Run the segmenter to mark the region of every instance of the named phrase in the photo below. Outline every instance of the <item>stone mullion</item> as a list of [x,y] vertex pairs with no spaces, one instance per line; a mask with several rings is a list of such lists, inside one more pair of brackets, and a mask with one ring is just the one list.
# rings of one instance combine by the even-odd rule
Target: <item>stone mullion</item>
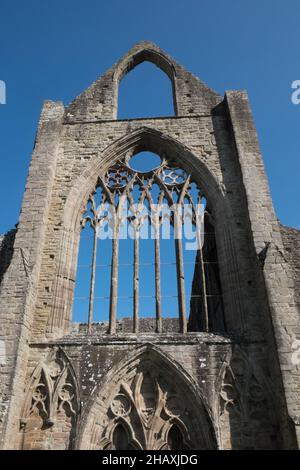
[[[122,211],[124,199],[127,200],[129,194],[132,188],[137,177],[136,173],[131,180],[127,184],[123,191],[118,204],[116,201],[117,192],[114,193],[114,195],[110,194],[109,197],[110,203],[114,206],[115,210],[114,217],[115,217],[113,230],[112,251],[111,275],[110,298],[109,321],[109,334],[116,334],[117,309],[118,291],[118,279],[119,257],[119,232],[121,221],[122,215]],[[108,188],[105,188],[106,193],[109,194]]]
[[139,231],[137,230],[135,231],[134,246],[134,266],[133,289],[133,307],[134,311],[133,318],[133,332],[138,334],[139,328],[139,263],[140,265],[139,256],[140,245],[139,242]]
[[110,300],[109,326],[109,334],[115,334],[116,332],[117,306],[118,277],[119,250],[119,223],[117,219],[117,213],[114,227],[112,245],[112,252],[111,275]]
[[96,271],[97,249],[97,232],[96,227],[93,227],[93,243],[92,264],[91,276],[90,287],[89,301],[88,318],[88,331],[90,334],[92,327],[93,313],[94,297],[95,283]]
[[184,272],[183,254],[182,241],[182,226],[180,222],[180,228],[179,225],[178,214],[174,214],[174,225],[175,245],[176,259],[177,281],[178,299],[179,321],[180,333],[186,333],[187,331],[186,303],[185,295]]
[[201,276],[202,290],[201,288],[202,293],[202,297],[201,302],[202,300],[203,314],[203,323],[204,331],[208,332],[209,330],[209,316],[207,300],[207,291],[205,271],[205,267],[203,253],[203,249],[202,249],[204,242],[204,237],[203,240],[203,244],[202,244],[200,228],[201,224],[199,219],[196,214],[196,226],[198,242],[199,250],[199,256]]
[[[190,175],[186,180],[181,190],[179,198],[175,209],[173,206],[174,222],[175,250],[176,256],[177,281],[178,299],[179,321],[180,333],[187,333],[187,324],[186,301],[185,287],[184,270],[183,248],[182,245],[182,230],[183,220],[182,213],[184,201],[186,194],[187,194],[190,182]],[[174,207],[174,201],[173,204]]]
[[162,330],[162,323],[161,300],[161,282],[160,259],[160,243],[159,224],[157,223],[155,227],[155,291],[156,313],[156,331],[160,333]]
[[165,195],[163,190],[162,190],[158,200],[158,204],[154,220],[155,242],[155,291],[156,313],[156,331],[161,334],[162,331],[162,320],[161,297],[161,273],[160,250],[160,209]]

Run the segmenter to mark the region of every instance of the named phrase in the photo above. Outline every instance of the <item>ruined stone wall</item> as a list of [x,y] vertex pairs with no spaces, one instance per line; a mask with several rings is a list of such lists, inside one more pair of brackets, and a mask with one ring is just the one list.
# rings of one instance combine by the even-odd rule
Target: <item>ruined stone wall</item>
[[[181,367],[196,384],[210,412],[219,447],[229,449],[241,449],[278,448],[282,446],[281,438],[278,434],[278,422],[273,413],[274,401],[269,381],[265,377],[265,366],[266,358],[264,345],[246,345],[238,339],[234,340],[215,335],[195,334],[188,338],[178,335],[142,335],[138,338],[131,334],[117,339],[95,335],[87,344],[86,336],[79,335],[75,337],[71,335],[55,343],[55,347],[60,346],[71,361],[79,384],[78,392],[80,404],[79,424],[76,445],[66,433],[57,431],[63,424],[67,429],[70,419],[65,410],[58,410],[53,417],[54,425],[47,426],[47,416],[44,425],[39,413],[22,416],[23,427],[16,436],[14,447],[30,449],[68,448],[73,445],[82,448],[91,448],[93,436],[86,436],[90,420],[101,421],[98,408],[93,409],[95,403],[99,402],[98,394],[104,385],[108,374],[118,365],[122,364],[122,370],[126,368],[126,361],[141,348],[156,348],[164,357],[168,356],[175,364],[177,368]],[[46,359],[53,347],[49,344],[32,345],[31,358],[28,364],[28,381],[42,360]],[[106,398],[110,404],[114,397],[117,379],[113,376]],[[151,361],[151,369],[161,368],[155,357]],[[97,440],[92,443],[97,448]],[[186,395],[182,401],[189,400]],[[37,428],[33,435],[32,428]],[[36,424],[39,416],[40,424]]]
[[[157,369],[172,370],[182,394],[196,402],[199,418],[207,432],[196,445],[223,448],[296,448],[295,434],[300,410],[298,366],[292,363],[292,334],[298,326],[293,285],[289,282],[290,270],[284,257],[280,228],[275,216],[246,94],[242,92],[228,92],[223,99],[152,44],[139,44],[64,110],[61,103],[46,102],[42,112],[11,263],[3,279],[0,294],[0,312],[3,329],[1,337],[6,353],[1,372],[2,400],[2,448],[99,448],[109,444],[110,423],[117,423],[120,417],[112,414],[112,402],[118,394],[128,398],[137,389],[133,417],[128,417],[129,428],[137,420],[146,421],[141,404],[145,398],[134,382],[134,375],[147,373],[150,363]],[[89,194],[94,188],[96,179],[116,160],[143,150],[149,150],[175,159],[194,176],[209,200],[216,223],[216,238],[226,321],[228,333],[201,333],[182,335],[175,331],[176,322],[167,325],[164,334],[152,334],[150,319],[147,334],[128,334],[128,321],[120,322],[116,336],[107,335],[103,325],[96,325],[89,336],[83,326],[72,326],[72,308],[80,228],[79,222]],[[167,118],[116,120],[118,83],[123,74],[143,60],[150,60],[167,72],[173,86],[176,116]],[[155,376],[158,385],[168,395],[171,384]],[[141,441],[137,438],[131,445],[138,446]],[[191,423],[197,435],[197,423]]]
[[295,302],[300,316],[300,230],[293,228],[281,225],[281,231],[283,243],[285,250],[285,255],[289,265],[291,268],[291,280],[294,286],[295,296]]
[[4,235],[0,235],[0,284],[5,273],[10,264],[13,253],[13,248],[16,231],[15,229],[12,229]]
[[[133,141],[139,138],[140,129],[147,130],[142,136],[143,144],[153,146],[153,152],[159,144],[151,143],[151,135],[148,130],[155,131],[180,143],[180,147],[186,148],[199,158],[194,163],[196,170],[198,163],[207,166],[221,186],[226,184],[230,200],[230,212],[236,211],[234,215],[230,213],[228,217],[235,217],[236,222],[229,225],[233,233],[230,243],[234,246],[236,263],[249,265],[249,255],[241,253],[248,244],[248,227],[244,212],[241,209],[242,194],[238,186],[239,174],[236,181],[230,175],[231,171],[238,171],[236,162],[234,161],[230,139],[224,128],[225,120],[223,116],[209,117],[202,116],[193,118],[149,119],[128,121],[104,122],[89,124],[66,124],[63,129],[63,140],[54,183],[52,205],[50,209],[46,245],[42,266],[42,280],[39,285],[37,309],[32,333],[35,338],[41,334],[50,333],[47,326],[55,308],[53,301],[57,302],[61,294],[59,286],[53,283],[58,267],[62,234],[60,227],[64,226],[64,218],[68,216],[66,212],[66,204],[73,196],[71,192],[72,188],[85,188],[94,184],[98,171],[102,172],[107,164],[102,153],[110,150],[110,144],[118,150],[118,141],[120,147],[128,148],[130,144],[122,143],[123,136],[132,136]],[[239,281],[252,293],[254,299],[249,300],[247,310],[238,324],[237,317],[243,315],[235,305],[235,314],[230,318],[230,311],[228,307],[228,323],[237,328],[243,329],[242,322],[251,322],[251,333],[261,331],[261,325],[253,305],[256,301],[254,284],[247,284],[255,281],[255,273],[248,274],[251,266],[241,268]],[[221,263],[227,271],[226,275],[235,277],[235,266],[226,263],[229,247],[225,247],[224,232],[229,229],[228,219],[223,212],[219,218],[219,255]],[[76,264],[72,264],[63,275],[75,279]],[[215,134],[223,143],[222,161],[220,162]],[[168,150],[170,156],[180,154],[179,150],[175,148]],[[230,300],[226,298],[226,293],[234,294],[230,288],[224,288],[225,300],[229,304]],[[213,192],[214,188],[209,187],[204,176],[202,184],[207,186],[207,192]],[[81,176],[88,170],[87,182],[81,182]],[[68,213],[78,209],[74,203],[74,208],[68,208]],[[224,275],[224,281],[236,282]],[[226,172],[222,171],[221,164],[226,168]],[[84,204],[87,196],[83,197]],[[60,318],[64,313],[59,312]],[[243,301],[247,301],[248,295]],[[70,315],[70,304],[68,310]]]

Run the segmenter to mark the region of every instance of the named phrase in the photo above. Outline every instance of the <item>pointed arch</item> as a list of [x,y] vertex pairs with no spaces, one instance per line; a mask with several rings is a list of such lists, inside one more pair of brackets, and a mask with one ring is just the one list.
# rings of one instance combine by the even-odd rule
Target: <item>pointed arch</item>
[[[189,445],[190,445],[188,431],[182,422],[175,418],[173,418],[170,425],[165,427],[163,431],[163,439],[166,443],[162,446],[162,450],[175,450],[177,449],[186,450],[190,448]],[[176,435],[171,437],[175,429]]]
[[84,120],[98,120],[100,115],[102,119],[117,119],[118,84],[121,78],[133,68],[140,63],[144,61],[151,62],[161,69],[169,78],[173,85],[174,106],[175,114],[181,116],[206,112],[210,113],[213,108],[222,101],[222,97],[181,66],[171,57],[156,45],[148,41],[143,41],[134,46],[115,64],[93,83],[93,84],[70,103],[66,110],[66,122],[76,122]]
[[149,46],[145,46],[141,45],[141,49],[127,55],[119,62],[114,74],[114,80],[120,80],[128,73],[138,65],[143,62],[147,61],[152,63],[158,67],[173,81],[176,75],[176,71],[174,65],[170,59],[161,51],[156,50]]
[[[216,390],[218,395],[217,404],[218,424],[219,436],[222,448],[226,449],[261,448],[278,448],[278,428],[279,424],[273,393],[269,383],[260,367],[239,345],[235,345],[232,351],[229,351],[223,364],[216,382]],[[259,440],[256,442],[260,429],[264,429],[266,434],[263,444]],[[247,422],[247,428],[242,435],[237,430],[244,426]]]
[[117,85],[117,93],[116,102],[118,102],[119,89],[120,83],[124,77],[139,65],[144,62],[148,62],[158,67],[162,72],[166,74],[170,81],[172,89],[173,101],[174,114],[177,115],[177,105],[175,83],[176,71],[174,65],[166,55],[161,52],[149,47],[145,47],[140,50],[134,53],[124,57],[118,65],[114,73],[114,80]]
[[[68,331],[70,327],[73,301],[74,281],[75,281],[80,230],[80,220],[85,210],[87,201],[96,184],[98,177],[104,175],[108,168],[120,159],[129,158],[134,155],[145,150],[153,152],[163,157],[168,155],[184,169],[193,176],[193,180],[202,188],[215,221],[215,231],[218,248],[223,254],[223,259],[220,263],[220,272],[223,285],[226,323],[228,330],[243,329],[244,322],[241,296],[239,288],[235,241],[231,234],[231,210],[221,185],[201,157],[197,155],[186,146],[172,137],[161,132],[147,127],[142,127],[125,135],[111,144],[98,156],[90,162],[84,172],[75,180],[66,201],[63,216],[57,273],[54,288],[54,300],[49,318],[48,329],[49,333],[59,334],[63,331]],[[234,291],[229,287],[234,284],[238,287]]]
[[[33,433],[38,445],[40,436],[44,436],[51,428],[51,436],[55,439],[55,433],[62,429],[65,429],[66,449],[74,447],[74,440],[76,435],[78,419],[80,414],[80,401],[78,384],[75,372],[69,359],[61,347],[52,350],[36,367],[32,374],[27,387],[26,396],[21,416],[20,423],[21,431],[23,434],[23,445],[26,449],[27,441],[31,439],[26,437],[28,432],[30,436]],[[39,420],[39,425],[31,425]]]
[[249,374],[253,375],[255,378],[261,385],[268,396],[268,400],[270,401],[270,406],[275,409],[275,402],[272,389],[269,382],[266,378],[264,372],[256,361],[250,359],[246,351],[239,345],[235,344],[232,350],[228,352],[220,370],[216,383],[216,390],[218,394],[220,394],[224,383],[224,379],[227,371],[229,371],[232,378],[233,385],[238,386],[237,374],[236,372],[239,368],[240,373]]
[[63,224],[73,229],[78,226],[80,216],[85,208],[85,204],[89,195],[95,186],[98,175],[105,174],[108,168],[118,160],[126,156],[130,157],[140,152],[149,151],[158,154],[159,156],[170,155],[187,170],[193,173],[195,179],[203,189],[207,197],[214,212],[225,211],[229,216],[231,211],[226,198],[222,187],[201,157],[192,152],[188,147],[172,137],[160,131],[146,127],[142,127],[129,133],[118,139],[111,144],[99,155],[89,163],[85,171],[76,180],[67,198],[65,206]]
[[[111,445],[112,431],[120,420],[126,426],[130,437],[137,448],[150,449],[161,449],[165,445],[169,429],[175,424],[180,428],[186,447],[197,449],[210,449],[217,448],[216,434],[208,405],[196,383],[179,364],[164,351],[151,344],[147,344],[137,348],[113,368],[96,388],[90,398],[82,418],[77,447],[81,449],[89,448],[96,449]],[[144,407],[145,401],[141,395],[146,392],[141,389],[144,378],[148,373],[155,384],[152,391],[147,389],[148,396],[147,408]],[[154,396],[149,400],[149,394]]]
[[[100,445],[103,450],[142,450],[140,443],[136,439],[134,433],[132,433],[132,430],[127,421],[123,417],[118,417],[113,426],[111,427],[107,436],[101,439]],[[116,431],[120,426],[126,433],[128,441],[128,449],[118,449],[113,446],[115,434]]]

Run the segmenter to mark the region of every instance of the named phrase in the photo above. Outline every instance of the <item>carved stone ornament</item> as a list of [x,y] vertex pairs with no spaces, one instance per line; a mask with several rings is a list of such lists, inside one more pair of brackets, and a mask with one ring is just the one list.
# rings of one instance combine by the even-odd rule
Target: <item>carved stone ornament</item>
[[80,410],[78,388],[74,371],[68,359],[60,348],[49,354],[45,361],[38,365],[34,371],[27,389],[27,394],[21,420],[22,428],[25,425],[29,417],[35,413],[41,416],[46,426],[50,426],[54,424],[57,414],[64,409],[68,411],[71,415],[77,416]]

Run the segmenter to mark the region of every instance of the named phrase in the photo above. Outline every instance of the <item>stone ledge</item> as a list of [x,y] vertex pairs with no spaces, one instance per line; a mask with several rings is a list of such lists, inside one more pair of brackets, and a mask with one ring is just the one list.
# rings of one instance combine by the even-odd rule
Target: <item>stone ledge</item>
[[258,344],[256,343],[264,344],[265,340],[252,340],[241,335],[198,332],[185,333],[187,334],[177,333],[127,333],[123,333],[111,335],[107,334],[100,335],[94,334],[76,334],[70,335],[57,339],[53,339],[42,341],[32,341],[28,344],[33,348],[37,347],[58,346],[69,345],[67,346],[94,345],[111,345],[134,344],[138,345],[147,343],[166,344],[181,344],[185,345],[210,344]]

